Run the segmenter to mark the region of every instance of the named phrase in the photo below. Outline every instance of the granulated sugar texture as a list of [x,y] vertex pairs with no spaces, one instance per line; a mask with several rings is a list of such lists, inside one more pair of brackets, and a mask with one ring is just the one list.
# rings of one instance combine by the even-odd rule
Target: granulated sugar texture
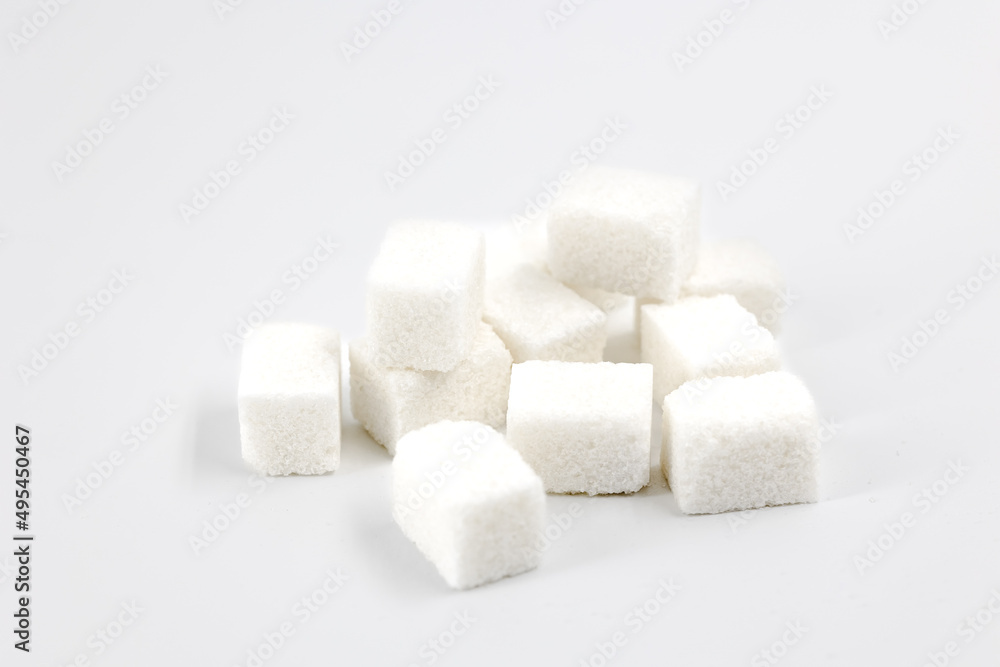
[[[690,180],[643,172],[592,166],[568,184],[526,239],[517,228],[495,233],[454,222],[406,221],[391,223],[366,279],[367,333],[347,344],[351,413],[391,461],[391,518],[450,586],[461,590],[534,570],[543,558],[537,544],[544,527],[546,494],[625,495],[639,493],[662,474],[672,493],[662,497],[685,514],[705,514],[819,500],[820,455],[817,409],[804,382],[783,369],[776,337],[790,298],[776,261],[757,243],[740,239],[701,242],[700,185]],[[337,331],[305,323],[262,324],[245,342],[238,394],[242,455],[249,468],[264,475],[315,475],[337,471],[341,448],[341,345]],[[624,338],[611,336],[610,325],[621,312],[637,363],[613,363]],[[659,464],[654,464],[653,424],[663,409]],[[662,523],[677,520],[665,503]]]

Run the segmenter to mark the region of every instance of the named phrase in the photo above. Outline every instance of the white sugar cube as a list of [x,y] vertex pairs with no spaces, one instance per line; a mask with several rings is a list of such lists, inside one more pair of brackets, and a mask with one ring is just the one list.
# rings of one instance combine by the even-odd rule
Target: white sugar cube
[[692,391],[679,390],[666,397],[663,408],[661,466],[680,509],[687,514],[720,512],[794,503],[817,502],[818,496],[819,421],[813,399],[804,384],[792,374],[778,371],[747,377],[718,377],[706,381]]
[[548,265],[552,275],[564,283],[580,287],[596,287],[612,292],[672,301],[678,297],[682,283],[694,269],[699,243],[700,209],[700,186],[692,181],[630,170],[590,167],[573,181],[551,207],[548,219]]
[[780,328],[781,315],[791,303],[780,268],[768,253],[756,243],[746,240],[729,240],[702,243],[694,273],[682,284],[681,296],[713,296],[719,294],[732,294],[741,305],[756,316],[759,324],[776,334]]
[[587,287],[582,287],[571,285],[567,285],[580,296],[600,308],[607,314],[630,303],[630,298],[625,295],[606,291],[599,288]]
[[751,375],[780,369],[780,360],[773,336],[768,330],[758,325],[754,316],[741,306],[731,294],[711,297],[689,297],[670,304],[643,305],[641,311],[641,359],[654,367],[654,399],[659,405],[665,396],[689,380],[726,375]]
[[[486,231],[486,278],[488,286],[491,279],[503,277],[521,265],[528,265],[551,276],[547,262],[547,218],[541,215],[538,220],[522,224],[507,225]],[[597,306],[607,313],[629,303],[628,296],[592,287],[582,287],[574,285],[566,285],[581,297]]]
[[[521,265],[526,264],[549,275],[547,260],[547,217],[543,215],[536,220],[520,224],[506,225],[486,231],[486,274],[487,286],[492,278],[504,276]],[[626,295],[618,294],[597,288],[566,285],[584,299],[599,307],[606,313],[629,304],[629,299]]]
[[351,409],[354,416],[375,440],[393,454],[397,442],[405,433],[441,420],[474,420],[499,428],[505,423],[512,359],[502,342],[487,324],[480,322],[471,354],[450,371],[423,371],[383,367],[375,363],[369,341],[365,339],[353,340],[349,345]]
[[452,588],[466,589],[530,570],[538,565],[541,552],[535,547],[544,522],[545,494],[541,480],[495,429],[479,423],[442,421],[411,432],[400,439],[392,467],[393,517],[404,533],[435,566]]
[[391,226],[368,275],[367,311],[369,339],[376,362],[381,366],[443,371],[452,370],[471,351],[482,315],[484,280],[484,233],[453,223],[427,222],[400,222]]
[[492,277],[487,281],[484,320],[490,324],[510,351],[515,363],[534,359],[596,362],[601,360],[606,338],[604,312],[546,273],[530,266],[521,265],[501,276]]
[[543,479],[547,491],[557,493],[609,494],[638,491],[649,482],[653,371],[648,364],[581,363],[552,361],[530,361],[513,366],[507,420],[507,440]]
[[238,407],[242,454],[244,461],[259,473],[269,475],[318,474],[337,470],[339,465],[341,444],[340,397],[340,352],[339,335],[336,331],[311,325],[288,323],[273,323],[260,326],[244,343],[238,389]]

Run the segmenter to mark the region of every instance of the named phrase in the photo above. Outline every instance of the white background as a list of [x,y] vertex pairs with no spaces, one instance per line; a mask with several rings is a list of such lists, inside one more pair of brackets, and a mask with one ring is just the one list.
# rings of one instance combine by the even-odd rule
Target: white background
[[[887,38],[877,28],[894,10],[890,2],[588,2],[553,29],[546,15],[558,2],[406,2],[388,26],[348,63],[339,46],[386,4],[247,1],[220,19],[210,0],[158,3],[70,1],[16,52],[9,39],[39,7],[35,2],[9,0],[2,6],[0,58],[0,313],[0,428],[9,432],[0,457],[2,540],[13,534],[14,423],[33,429],[33,653],[11,649],[14,599],[9,548],[1,551],[3,665],[67,665],[82,654],[93,665],[245,665],[265,634],[292,620],[296,631],[265,664],[429,664],[427,646],[463,611],[477,619],[435,665],[580,664],[618,630],[628,639],[609,664],[747,665],[797,620],[808,629],[779,665],[922,664],[953,640],[960,651],[948,664],[987,665],[1000,653],[1000,617],[967,639],[958,626],[1000,590],[1000,462],[996,434],[1000,280],[989,281],[959,310],[953,291],[1000,249],[996,187],[1000,169],[1000,5],[986,1],[928,2]],[[804,377],[837,433],[824,445],[822,502],[740,515],[682,516],[659,475],[635,497],[549,497],[551,513],[583,508],[532,572],[467,592],[451,592],[389,518],[389,457],[345,414],[342,468],[332,476],[277,479],[258,494],[240,460],[235,398],[239,352],[223,340],[273,288],[287,296],[274,317],[336,326],[347,340],[363,334],[363,278],[387,223],[402,216],[509,224],[613,117],[628,125],[598,162],[690,176],[704,183],[704,235],[753,237],[776,256],[795,298],[780,339],[786,366]],[[242,173],[189,224],[178,211],[229,159],[241,159]],[[383,175],[437,126],[448,138],[401,186],[390,192]],[[778,151],[725,202],[716,185],[769,137],[778,137]],[[851,243],[843,228],[898,177],[906,190],[879,220]],[[195,555],[188,540],[241,492],[252,502],[208,548]],[[267,123],[273,108],[286,108],[295,118],[253,162],[242,161],[239,144]],[[281,277],[310,253],[320,234],[340,243],[338,252],[295,291]],[[337,567],[351,578],[306,624],[291,609]],[[894,370],[887,357],[940,308],[949,319],[908,363]],[[115,129],[61,182],[52,167],[106,117]],[[81,330],[36,377],[23,381],[17,370],[71,321]],[[734,20],[692,63],[679,69],[673,56],[726,8]],[[447,126],[442,114],[473,91],[482,75],[501,84],[459,128]],[[168,397],[180,407],[134,452],[120,438]],[[63,498],[116,449],[125,461],[71,512]],[[77,310],[125,267],[135,279],[90,323]],[[636,634],[625,615],[655,594],[662,577],[682,587]],[[949,126],[960,137],[914,182],[903,167]],[[133,599],[144,611],[100,656],[92,637]],[[168,75],[125,120],[111,106],[157,66]],[[775,125],[805,102],[816,85],[833,94],[789,139]],[[917,521],[869,568],[856,561],[906,511]],[[925,513],[912,497],[943,478],[953,460],[969,468]]]

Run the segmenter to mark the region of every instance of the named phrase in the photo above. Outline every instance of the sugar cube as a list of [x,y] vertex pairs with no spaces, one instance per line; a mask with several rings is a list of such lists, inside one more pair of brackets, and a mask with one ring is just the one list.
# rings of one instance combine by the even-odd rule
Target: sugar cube
[[596,362],[601,360],[606,338],[604,312],[546,273],[528,265],[520,265],[502,276],[493,277],[487,281],[483,319],[491,325],[510,351],[515,363],[534,359]]
[[452,370],[471,351],[482,315],[484,282],[484,233],[453,223],[429,222],[400,222],[391,226],[368,275],[367,310],[369,339],[375,361],[381,366],[443,371]]
[[682,283],[694,269],[699,244],[700,188],[696,182],[637,171],[605,168],[594,166],[574,179],[550,209],[548,219],[548,265],[552,275],[564,283],[580,287],[596,287],[612,292],[672,301],[678,297]]
[[272,323],[259,326],[244,343],[238,389],[238,407],[242,455],[245,462],[259,473],[269,475],[318,474],[337,470],[339,465],[341,444],[340,417],[340,351],[339,334],[333,330],[311,325],[292,323]]
[[685,386],[666,397],[663,408],[661,467],[681,511],[689,514],[712,513],[794,503],[816,502],[818,498],[819,421],[813,399],[802,381],[787,372],[778,371],[747,377],[715,377],[686,392]]
[[748,240],[728,240],[702,243],[694,273],[682,284],[681,296],[713,296],[719,294],[732,294],[742,306],[755,315],[760,324],[775,334],[779,332],[781,315],[791,303],[781,271],[771,256],[757,244]]
[[641,360],[654,365],[654,399],[659,405],[665,396],[689,380],[724,375],[750,375],[780,369],[780,360],[776,344],[770,332],[757,324],[755,317],[741,306],[731,294],[708,297],[689,297],[670,304],[643,305],[641,312]]
[[487,324],[480,322],[472,352],[451,371],[425,371],[382,367],[376,363],[368,339],[356,339],[349,344],[351,410],[355,417],[375,440],[393,454],[398,440],[407,432],[441,420],[474,420],[499,428],[505,423],[512,360],[510,354],[500,339]]
[[466,589],[530,570],[539,564],[541,551],[535,547],[544,525],[545,495],[541,479],[494,429],[481,423],[441,421],[410,432],[401,438],[392,465],[393,517],[404,533],[435,566],[449,586],[459,589]]
[[628,296],[592,287],[582,287],[571,285],[567,285],[580,296],[600,308],[606,313],[610,313],[617,309],[627,305],[631,301]]
[[609,494],[638,491],[649,482],[653,369],[648,364],[530,361],[513,366],[507,420],[507,440],[541,476],[547,491],[557,493]]

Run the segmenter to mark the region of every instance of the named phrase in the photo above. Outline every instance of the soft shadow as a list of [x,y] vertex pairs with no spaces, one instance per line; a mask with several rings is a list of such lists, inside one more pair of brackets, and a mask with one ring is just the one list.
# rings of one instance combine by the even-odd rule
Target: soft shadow
[[609,335],[604,352],[603,359],[606,361],[618,363],[639,363],[641,360],[640,352],[634,332],[630,331],[626,331]]
[[415,599],[424,599],[429,596],[446,595],[452,592],[431,563],[403,533],[391,517],[391,511],[387,506],[378,511],[367,508],[354,514],[352,530],[358,538],[357,542],[366,553],[366,566],[372,569],[384,586],[392,590],[394,595]]
[[350,474],[357,470],[361,470],[388,461],[392,461],[392,457],[385,448],[375,442],[360,424],[352,419],[344,419],[341,428],[341,461],[338,474]]
[[202,404],[196,414],[192,459],[192,478],[196,484],[210,478],[217,481],[220,477],[233,477],[244,478],[248,471],[242,460],[240,443],[239,420],[236,406],[218,403]]

